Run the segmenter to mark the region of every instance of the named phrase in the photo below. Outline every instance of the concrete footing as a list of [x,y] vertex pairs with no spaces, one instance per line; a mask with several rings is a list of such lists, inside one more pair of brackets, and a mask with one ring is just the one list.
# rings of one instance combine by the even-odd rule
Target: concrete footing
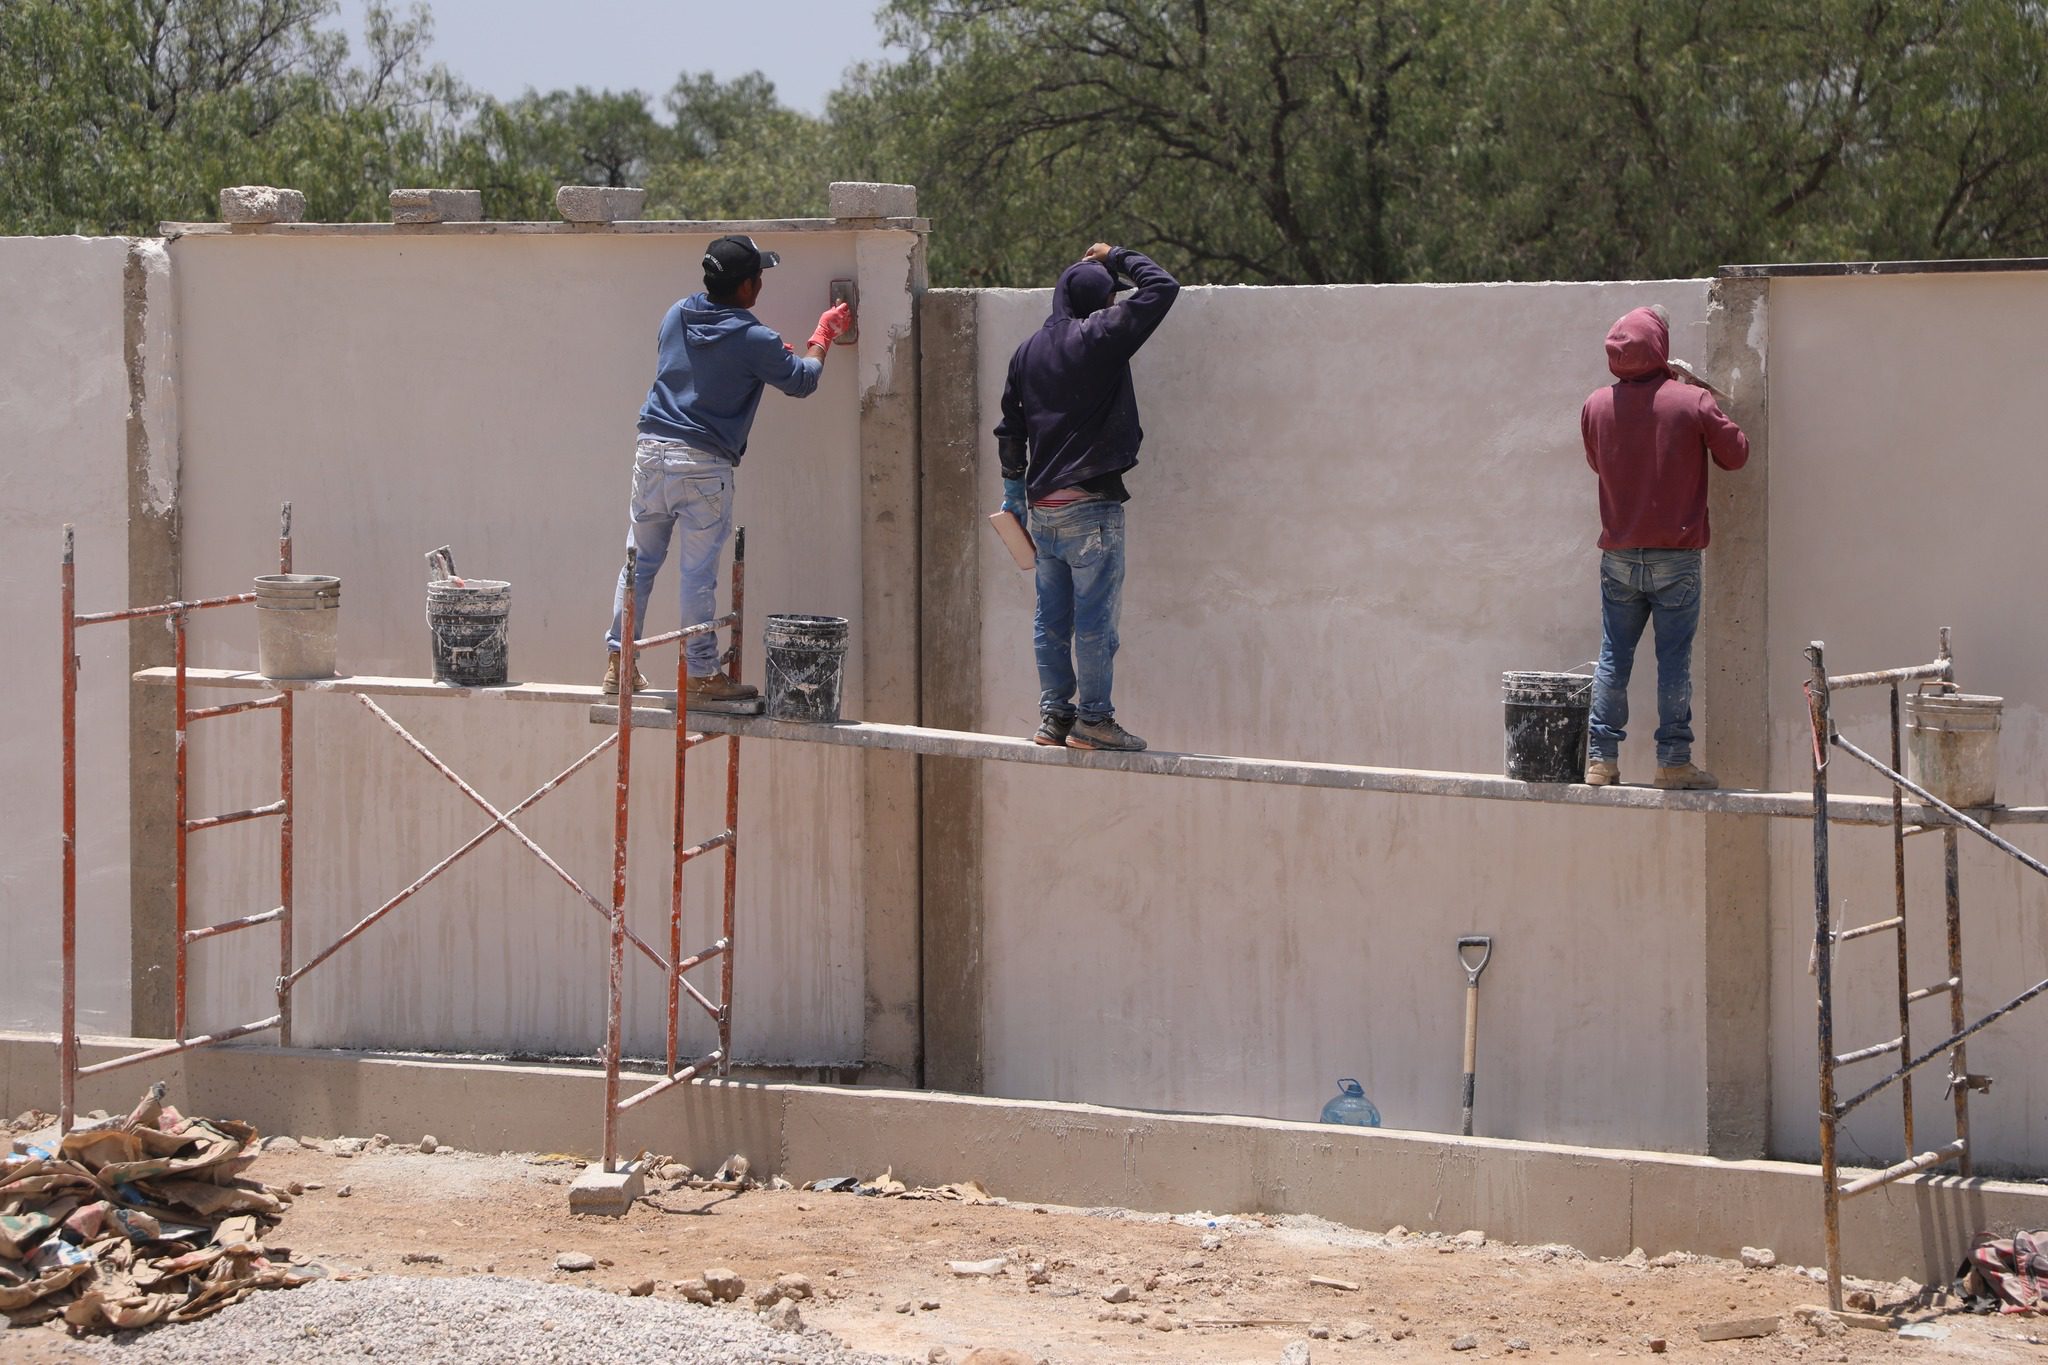
[[[795,1182],[888,1169],[912,1185],[973,1178],[1009,1200],[1171,1212],[1308,1213],[1362,1229],[1484,1230],[1493,1241],[1569,1244],[1595,1257],[1680,1250],[1735,1259],[1744,1246],[1771,1246],[1781,1263],[1813,1265],[1823,1260],[1818,1169],[1812,1165],[1592,1148],[1232,1117],[1149,1113],[1085,1105],[860,1088],[716,1081],[680,1087],[621,1116],[621,1148],[662,1152],[703,1171],[744,1152],[758,1175],[781,1174]],[[162,1078],[182,1111],[249,1121],[266,1133],[341,1135],[435,1133],[442,1144],[467,1149],[596,1153],[605,1080],[598,1069],[292,1049],[223,1046],[83,1080],[78,1106],[124,1112],[147,1083]],[[1941,1176],[1910,1178],[1843,1208],[1846,1271],[1872,1278],[1945,1282],[1981,1231],[2048,1226],[2048,1188]],[[0,1033],[0,1114],[57,1107],[58,1059],[53,1037]],[[141,1047],[139,1041],[95,1039],[81,1043],[86,1065]]]
[[644,1162],[624,1163],[617,1171],[606,1171],[601,1163],[590,1164],[571,1185],[569,1191],[569,1209],[573,1213],[623,1217],[633,1202],[644,1194]]

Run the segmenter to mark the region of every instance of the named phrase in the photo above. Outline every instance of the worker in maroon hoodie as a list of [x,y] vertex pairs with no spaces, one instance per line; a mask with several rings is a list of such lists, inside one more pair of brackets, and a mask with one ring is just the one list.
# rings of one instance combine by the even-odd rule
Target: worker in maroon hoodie
[[1730,471],[1741,469],[1748,459],[1749,439],[1717,406],[1711,392],[1670,366],[1667,313],[1659,306],[1632,310],[1616,322],[1605,339],[1609,368],[1618,381],[1588,396],[1580,420],[1586,455],[1599,484],[1603,640],[1593,686],[1586,782],[1598,786],[1619,782],[1618,756],[1628,720],[1628,686],[1637,645],[1647,623],[1653,628],[1658,668],[1655,787],[1667,789],[1712,789],[1718,781],[1691,762],[1691,653],[1699,615],[1702,552],[1708,543],[1708,462]]

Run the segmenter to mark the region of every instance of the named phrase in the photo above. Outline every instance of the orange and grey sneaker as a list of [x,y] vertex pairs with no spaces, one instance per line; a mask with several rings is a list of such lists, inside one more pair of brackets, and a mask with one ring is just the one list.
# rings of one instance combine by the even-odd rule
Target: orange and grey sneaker
[[1075,717],[1059,715],[1046,711],[1041,717],[1041,723],[1034,737],[1034,742],[1040,746],[1065,747],[1068,743],[1069,735],[1075,724]]
[[[619,689],[620,655],[619,651],[610,651],[601,689],[605,695],[616,695]],[[647,680],[636,667],[632,683],[632,690],[636,692],[646,691],[649,685]]]
[[1720,786],[1717,778],[1710,772],[1701,769],[1689,762],[1675,766],[1658,766],[1653,784],[1657,788],[1665,790],[1702,790],[1715,789]]
[[1617,760],[1597,759],[1589,759],[1586,767],[1584,779],[1586,785],[1595,786],[1618,785],[1620,780]]
[[1147,747],[1144,740],[1126,730],[1112,718],[1095,720],[1081,718],[1076,720],[1067,737],[1067,747],[1079,749],[1130,752],[1142,751]]
[[733,702],[754,700],[759,694],[755,687],[735,681],[721,669],[709,675],[689,677],[687,686],[689,699],[717,702]]

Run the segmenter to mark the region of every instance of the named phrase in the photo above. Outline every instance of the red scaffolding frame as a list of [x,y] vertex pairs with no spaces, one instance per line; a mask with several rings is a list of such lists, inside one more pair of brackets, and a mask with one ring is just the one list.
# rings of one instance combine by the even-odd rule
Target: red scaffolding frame
[[[60,1128],[67,1132],[75,1117],[77,1080],[276,1028],[281,1046],[291,1044],[291,991],[301,981],[501,829],[508,833],[608,922],[608,1010],[601,1054],[606,1074],[602,1145],[605,1170],[618,1168],[618,1119],[624,1111],[715,1067],[721,1076],[731,1069],[741,736],[695,733],[685,724],[675,725],[669,932],[666,955],[630,929],[626,915],[633,706],[622,706],[616,730],[508,810],[494,805],[372,698],[375,691],[460,698],[495,690],[433,684],[428,680],[272,680],[248,674],[191,678],[186,654],[191,613],[256,602],[253,592],[86,614],[76,611],[75,532],[65,526],[62,571],[62,963]],[[155,618],[167,619],[173,638],[173,667],[137,676],[173,687],[175,846],[174,1037],[168,1042],[81,1067],[77,1026],[77,631],[85,626]],[[304,962],[295,966],[293,917],[294,691],[346,691],[490,818],[489,824]],[[188,730],[195,721],[271,709],[280,716],[279,800],[222,815],[191,818],[188,809]],[[279,818],[280,904],[274,909],[196,928],[190,922],[188,836],[204,830],[271,816]],[[189,1033],[186,993],[189,945],[272,922],[280,933],[277,1011],[268,1017],[195,1037]],[[593,894],[514,821],[610,748],[616,752],[611,896],[608,901]],[[664,1075],[622,1100],[624,949],[629,941],[663,973],[667,989]],[[731,638],[720,662],[735,680],[742,670],[745,533],[735,532],[728,615],[638,641],[633,593],[625,594],[620,677],[631,680],[641,650],[676,644],[676,701],[680,709],[687,689],[686,639],[727,629]],[[728,740],[724,829],[695,844],[685,844],[686,777],[690,750],[719,737]],[[724,850],[721,937],[685,958],[681,939],[684,869],[692,860]],[[687,995],[717,1026],[717,1048],[685,1065],[680,1055],[680,1006]],[[269,696],[194,710],[187,705],[190,686],[263,687]],[[685,975],[715,959],[721,965],[715,1001]],[[292,572],[291,508],[281,508],[279,571]],[[549,700],[594,701],[596,689],[568,688]],[[633,581],[635,555],[627,549],[625,581]]]

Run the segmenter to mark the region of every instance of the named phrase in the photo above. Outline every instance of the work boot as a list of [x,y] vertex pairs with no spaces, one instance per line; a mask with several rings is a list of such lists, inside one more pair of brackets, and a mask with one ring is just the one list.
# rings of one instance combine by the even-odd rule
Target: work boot
[[1667,790],[1702,790],[1718,788],[1720,784],[1713,774],[1699,768],[1689,761],[1677,766],[1658,766],[1653,784],[1657,788]]
[[1584,776],[1585,785],[1596,786],[1619,785],[1618,760],[1593,758],[1588,761]]
[[1112,718],[1096,720],[1081,718],[1075,721],[1067,736],[1067,746],[1076,749],[1132,752],[1144,750],[1147,744],[1143,739],[1127,731]]
[[687,685],[689,699],[693,701],[728,702],[748,701],[757,698],[759,694],[755,687],[735,681],[721,669],[709,675],[689,677]]
[[[602,684],[602,690],[605,695],[617,695],[619,688],[620,660],[620,651],[610,651],[608,658],[608,663]],[[641,675],[636,667],[632,683],[632,690],[636,692],[647,690],[649,685],[647,679]]]
[[1063,716],[1048,712],[1042,714],[1041,723],[1034,737],[1035,743],[1042,746],[1063,747],[1067,745],[1069,735],[1075,724],[1074,716]]

